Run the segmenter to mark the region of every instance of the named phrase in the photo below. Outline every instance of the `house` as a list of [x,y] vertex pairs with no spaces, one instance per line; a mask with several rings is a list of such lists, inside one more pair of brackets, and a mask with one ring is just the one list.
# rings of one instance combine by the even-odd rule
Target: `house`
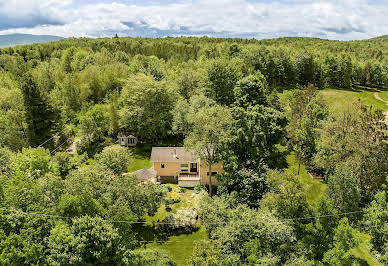
[[[156,172],[158,178],[161,183],[172,182],[177,182],[180,187],[194,187],[196,184],[209,185],[209,178],[208,165],[202,160],[195,157],[193,153],[187,151],[182,147],[153,147],[150,160],[153,164],[153,168]],[[217,163],[212,166],[212,171],[211,176],[224,173],[224,171],[222,163]],[[217,181],[215,177],[212,177],[212,184],[217,185]]]
[[128,147],[132,147],[136,146],[138,142],[138,138],[132,133],[124,133],[122,132],[118,134],[117,139],[118,137],[118,142],[121,146]]

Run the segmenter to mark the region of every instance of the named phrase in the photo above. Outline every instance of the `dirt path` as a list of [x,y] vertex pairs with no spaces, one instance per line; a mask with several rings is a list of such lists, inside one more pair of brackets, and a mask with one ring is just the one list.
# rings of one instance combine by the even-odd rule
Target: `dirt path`
[[[383,100],[379,95],[378,92],[375,92],[374,95],[377,100],[384,102],[387,106],[388,108],[388,101]],[[388,111],[386,111],[384,112],[385,118],[385,122],[388,126]]]

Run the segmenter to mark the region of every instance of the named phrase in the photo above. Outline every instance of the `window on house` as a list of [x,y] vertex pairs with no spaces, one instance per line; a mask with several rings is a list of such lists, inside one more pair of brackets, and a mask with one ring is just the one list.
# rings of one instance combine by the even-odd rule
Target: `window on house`
[[[212,172],[212,175],[210,176],[214,176],[218,174],[218,172]],[[207,172],[207,176],[209,176],[209,172]]]
[[161,163],[161,168],[164,169],[165,168],[165,164],[163,163]]
[[181,164],[180,167],[182,172],[185,172],[189,170],[189,164]]
[[135,143],[135,139],[134,138],[130,138],[130,143],[133,144]]

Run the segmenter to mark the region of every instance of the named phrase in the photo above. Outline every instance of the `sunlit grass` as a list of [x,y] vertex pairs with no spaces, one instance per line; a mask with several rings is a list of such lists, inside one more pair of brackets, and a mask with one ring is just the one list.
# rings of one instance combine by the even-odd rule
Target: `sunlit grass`
[[[314,180],[308,173],[306,169],[305,165],[301,164],[300,170],[300,174],[299,176],[305,185],[306,184],[308,187],[307,198],[308,202],[313,203],[313,202],[318,200],[322,197],[323,197],[327,186],[326,184],[319,180]],[[292,153],[287,157],[287,161],[290,169],[294,169],[295,170],[295,172],[298,167],[298,161],[294,153]]]
[[132,159],[128,167],[128,172],[131,173],[138,170],[146,168],[150,168],[152,167],[152,163],[150,161],[150,154],[149,148],[141,144],[140,143],[137,147],[133,148],[128,148],[131,150],[132,154]]
[[357,258],[365,262],[369,265],[380,265],[375,257],[373,257],[370,253],[370,244],[369,242],[371,237],[367,234],[361,233],[359,237],[362,239],[362,243],[358,246],[352,250],[352,254]]
[[376,99],[374,95],[374,92],[370,91],[355,91],[332,89],[326,89],[321,91],[321,94],[328,106],[330,111],[335,115],[341,115],[345,111],[350,108],[352,104],[356,103],[360,100],[364,104],[383,111],[387,109],[387,106],[383,102]]
[[182,265],[186,265],[188,258],[192,255],[195,244],[198,241],[205,240],[209,239],[205,228],[202,226],[198,231],[190,234],[183,234],[176,236],[171,236],[167,242],[161,243],[152,243],[147,245],[148,248],[155,248],[162,249],[168,252],[170,256],[178,266]]
[[384,100],[388,102],[388,91],[380,91],[379,94],[380,98],[382,98]]

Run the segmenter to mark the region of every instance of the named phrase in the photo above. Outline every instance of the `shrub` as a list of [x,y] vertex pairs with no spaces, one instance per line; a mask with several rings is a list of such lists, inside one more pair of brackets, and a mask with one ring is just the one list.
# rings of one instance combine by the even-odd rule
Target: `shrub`
[[118,175],[123,173],[127,170],[131,157],[129,152],[128,149],[122,147],[118,145],[114,145],[112,146],[106,147],[102,152],[95,157],[98,163],[110,169],[116,174],[118,174]]
[[172,209],[169,204],[166,204],[165,209],[167,212],[171,212],[172,210]]
[[203,186],[199,183],[195,185],[194,190],[196,194],[199,194],[203,188]]
[[168,198],[168,197],[164,199],[165,204],[167,205],[174,204],[174,200],[172,198]]
[[173,201],[173,203],[179,203],[181,201],[180,196],[178,193],[174,192],[172,193],[171,193],[170,197]]
[[163,228],[161,229],[172,230],[182,230],[189,231],[195,228],[196,223],[198,218],[198,214],[196,210],[192,208],[189,209],[182,209],[178,210],[176,214],[171,214],[166,217],[161,223],[163,223],[159,225]]
[[185,193],[187,190],[187,188],[180,187],[179,192],[181,193]]

